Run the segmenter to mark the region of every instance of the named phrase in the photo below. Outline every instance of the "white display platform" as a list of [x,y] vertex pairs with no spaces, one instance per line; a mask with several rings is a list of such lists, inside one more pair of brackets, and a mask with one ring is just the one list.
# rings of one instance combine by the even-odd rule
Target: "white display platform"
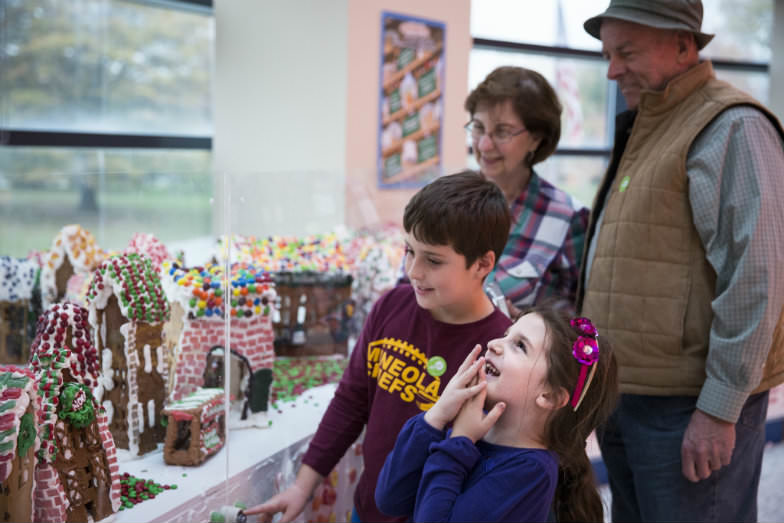
[[230,431],[227,443],[219,452],[197,467],[172,466],[164,464],[162,451],[150,453],[137,460],[120,462],[120,474],[127,472],[141,479],[151,479],[160,484],[176,484],[178,489],[161,492],[155,499],[145,501],[132,508],[116,513],[116,522],[207,522],[212,511],[239,501],[251,506],[263,501],[281,488],[287,486],[289,477],[293,480],[294,470],[330,401],[336,388],[336,384],[327,384],[307,391],[293,402],[279,402],[280,412],[270,406],[269,417],[273,424],[267,429],[250,428]]

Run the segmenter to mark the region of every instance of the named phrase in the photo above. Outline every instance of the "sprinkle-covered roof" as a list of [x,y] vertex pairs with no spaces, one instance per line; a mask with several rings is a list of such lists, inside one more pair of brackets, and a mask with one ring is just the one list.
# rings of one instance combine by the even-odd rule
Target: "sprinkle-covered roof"
[[311,235],[300,238],[281,236],[271,236],[263,238],[233,236],[232,241],[233,257],[240,261],[254,264],[270,272],[280,272],[284,271],[297,272],[303,271],[322,272],[350,272],[352,265],[351,257],[346,252],[348,243],[346,239],[342,239],[334,233],[319,235]]
[[245,263],[236,263],[231,266],[230,294],[227,299],[222,283],[225,283],[223,266],[211,264],[192,268],[183,268],[176,262],[167,259],[162,265],[163,283],[168,299],[180,301],[189,316],[222,319],[227,300],[231,316],[239,318],[249,318],[256,315],[268,315],[276,295],[270,274],[256,266]]
[[67,368],[75,383],[91,388],[97,386],[98,382],[99,363],[97,351],[92,344],[87,310],[75,304],[66,302],[61,304],[54,304],[39,318],[36,337],[31,348],[31,368],[38,382],[39,409],[39,422],[42,428],[41,434],[42,442],[39,456],[46,461],[53,460],[57,452],[53,429],[57,419],[57,410],[64,381],[63,372]]
[[105,308],[109,298],[112,294],[116,296],[122,313],[128,319],[135,322],[156,323],[168,320],[170,311],[168,301],[163,289],[159,275],[148,256],[133,254],[116,255],[104,260],[94,272],[87,295],[87,302],[92,314],[96,310]]
[[6,301],[13,302],[31,299],[39,269],[38,265],[34,260],[13,258],[8,256],[0,256],[0,301]]
[[14,459],[17,455],[24,456],[32,446],[34,452],[38,450],[40,442],[36,434],[35,421],[32,414],[25,414],[31,401],[35,404],[36,400],[35,382],[34,375],[29,369],[11,366],[1,366],[0,371],[0,483],[5,483],[11,473]]
[[73,224],[62,228],[53,241],[50,250],[44,254],[41,270],[41,282],[45,305],[52,301],[56,293],[55,273],[67,257],[76,273],[90,272],[105,256],[104,252],[97,246],[93,235],[79,225]]
[[124,251],[124,255],[134,253],[147,255],[151,260],[156,269],[160,267],[164,260],[171,258],[171,257],[165,245],[153,235],[148,233],[135,233],[132,237],[128,245]]

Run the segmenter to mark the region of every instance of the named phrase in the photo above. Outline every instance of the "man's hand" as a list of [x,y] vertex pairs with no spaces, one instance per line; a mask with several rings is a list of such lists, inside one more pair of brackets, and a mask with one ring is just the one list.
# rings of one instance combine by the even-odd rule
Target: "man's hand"
[[682,462],[682,473],[689,481],[696,482],[706,479],[714,472],[729,464],[731,460],[735,444],[735,424],[716,418],[699,410],[695,410],[685,432],[681,450]]

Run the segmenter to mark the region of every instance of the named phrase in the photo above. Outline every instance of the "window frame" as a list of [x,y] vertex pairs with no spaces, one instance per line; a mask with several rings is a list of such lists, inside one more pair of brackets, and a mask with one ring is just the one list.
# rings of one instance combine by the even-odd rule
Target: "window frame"
[[[199,136],[172,134],[76,132],[49,130],[37,130],[33,131],[4,127],[0,120],[0,146],[54,147],[73,148],[116,148],[139,149],[169,149],[212,150],[212,134]],[[153,6],[163,9],[182,10],[200,13],[214,17],[213,0],[120,0],[127,2]]]

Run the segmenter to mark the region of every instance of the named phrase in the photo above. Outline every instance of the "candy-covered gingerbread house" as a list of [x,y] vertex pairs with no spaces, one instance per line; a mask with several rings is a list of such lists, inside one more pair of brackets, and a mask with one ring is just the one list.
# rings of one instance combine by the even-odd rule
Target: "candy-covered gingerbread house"
[[223,447],[225,441],[226,429],[223,388],[199,388],[188,396],[167,406],[163,413],[168,417],[166,439],[163,452],[165,463],[173,465],[197,465]]
[[273,321],[276,353],[285,356],[347,354],[348,342],[353,305],[351,298],[352,277],[351,272],[352,259],[345,253],[349,238],[342,238],[335,234],[312,235],[301,238],[277,236],[262,238],[236,236],[232,238],[234,257],[243,262],[253,263],[272,273],[278,296],[276,301]]
[[29,369],[10,366],[0,367],[0,521],[5,522],[33,521],[33,498],[35,486],[35,453],[39,450],[38,425],[36,414],[37,402],[36,382],[33,374]]
[[6,256],[1,256],[0,261],[0,363],[9,363],[26,364],[29,359],[29,349],[35,334],[35,329],[37,318],[40,313],[40,295],[35,291],[39,270],[37,262],[31,259],[19,259]]
[[158,274],[148,257],[136,254],[113,256],[103,261],[93,274],[87,297],[90,323],[94,330],[96,347],[101,357],[103,402],[109,416],[111,433],[118,448],[127,449],[134,455],[140,455],[155,449],[165,436],[161,412],[165,402],[168,374],[168,360],[162,340],[163,323],[169,319],[169,304],[163,291]]
[[105,256],[104,252],[97,246],[94,237],[90,232],[78,225],[72,224],[62,228],[53,241],[50,250],[43,255],[41,267],[41,292],[43,307],[47,308],[51,303],[62,301],[66,294],[68,286],[68,280],[76,274],[84,277],[97,266]]
[[172,258],[165,245],[153,235],[149,233],[134,233],[128,245],[123,252],[123,254],[142,254],[149,257],[154,267],[159,270],[164,260]]
[[[163,263],[162,280],[167,295],[175,307],[180,306],[184,312],[182,329],[176,346],[178,351],[174,383],[171,399],[175,401],[183,398],[203,385],[207,356],[214,347],[230,347],[232,351],[247,359],[250,370],[247,393],[250,411],[254,413],[267,410],[268,396],[274,353],[271,313],[276,294],[269,274],[248,264],[232,264],[228,298],[224,293],[224,270],[222,266],[209,264],[205,266],[188,269],[180,267],[178,263],[168,261]],[[224,315],[227,305],[230,315],[230,340],[226,340]]]
[[100,399],[94,396],[93,387],[98,388],[98,355],[92,343],[87,310],[73,303],[52,304],[39,319],[37,333],[31,352],[31,368],[38,383],[38,414],[41,442],[35,474],[36,486],[34,497],[35,514],[33,522],[96,521],[106,518],[119,509],[121,492],[116,450],[108,426],[108,421],[100,406]]

